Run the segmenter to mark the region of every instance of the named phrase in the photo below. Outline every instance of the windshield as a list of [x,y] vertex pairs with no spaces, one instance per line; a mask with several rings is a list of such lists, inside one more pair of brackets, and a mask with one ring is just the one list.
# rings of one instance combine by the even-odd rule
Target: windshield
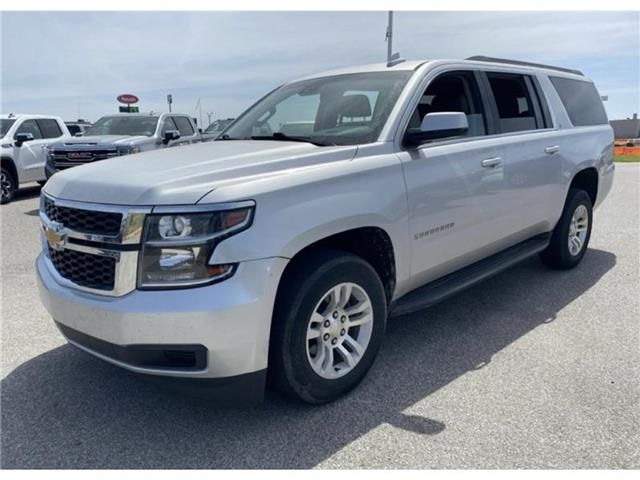
[[288,136],[300,139],[307,139],[317,144],[349,145],[372,142],[377,139],[390,113],[407,81],[413,72],[404,71],[400,72],[386,72],[362,73],[319,78],[284,85],[266,96],[241,116],[225,133],[219,140],[240,139],[263,139],[286,140]]
[[15,121],[15,119],[0,119],[0,138],[4,137]]
[[138,136],[136,135],[152,136],[155,132],[158,120],[158,116],[107,116],[99,119],[90,127],[85,130],[84,136],[101,135],[125,135]]
[[227,119],[223,120],[217,120],[211,123],[205,130],[205,132],[209,133],[222,131],[227,126],[234,120],[232,119]]

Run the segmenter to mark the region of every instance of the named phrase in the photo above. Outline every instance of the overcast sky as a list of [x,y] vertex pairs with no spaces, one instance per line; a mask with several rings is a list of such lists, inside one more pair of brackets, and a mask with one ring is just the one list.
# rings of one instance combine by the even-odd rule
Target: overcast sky
[[[116,95],[127,92],[140,96],[140,110],[166,111],[166,93],[174,94],[174,110],[196,115],[195,105],[200,97],[205,124],[207,112],[213,112],[213,118],[235,116],[261,95],[286,80],[330,68],[383,61],[387,53],[385,44],[386,12],[253,12],[115,13],[63,12],[31,13],[1,13],[1,113],[18,112],[60,114],[66,121],[81,117],[94,121],[101,115],[117,111]],[[640,110],[640,13],[564,12],[396,12],[394,47],[405,59],[458,58],[479,54],[554,64],[583,70],[610,99],[605,103],[610,119],[625,118]]]

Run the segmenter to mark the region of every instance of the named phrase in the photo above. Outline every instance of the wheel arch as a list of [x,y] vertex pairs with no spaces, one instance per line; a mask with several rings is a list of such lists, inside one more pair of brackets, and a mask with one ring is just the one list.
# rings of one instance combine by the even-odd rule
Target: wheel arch
[[391,301],[396,286],[397,278],[396,256],[391,237],[387,231],[381,227],[373,226],[363,226],[337,232],[315,240],[301,247],[291,258],[280,278],[278,290],[286,279],[287,272],[292,270],[294,265],[304,261],[305,256],[320,250],[337,250],[353,254],[367,261],[374,269],[380,278],[384,288],[387,302]]
[[7,168],[13,175],[16,182],[16,186],[18,186],[20,181],[18,173],[17,168],[14,161],[11,157],[6,156],[2,156],[0,159],[0,164],[3,168]]
[[593,206],[594,205],[595,207],[598,193],[599,179],[598,171],[595,167],[591,166],[579,170],[575,173],[569,185],[569,190],[572,188],[577,188],[586,191],[590,198]]

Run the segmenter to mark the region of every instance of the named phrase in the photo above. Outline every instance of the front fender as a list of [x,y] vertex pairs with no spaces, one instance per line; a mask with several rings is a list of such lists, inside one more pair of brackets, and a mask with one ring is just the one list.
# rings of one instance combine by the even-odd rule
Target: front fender
[[[254,197],[256,208],[253,225],[247,230],[220,243],[212,255],[212,263],[234,263],[261,258],[274,257],[292,258],[307,246],[335,234],[362,227],[378,227],[385,231],[390,237],[395,252],[397,279],[401,280],[409,275],[408,209],[404,181],[400,165],[395,157],[384,155],[384,158],[365,158],[351,162],[341,176],[330,176],[310,182],[298,183],[287,188],[264,193]],[[365,170],[358,168],[357,162],[364,162]]]

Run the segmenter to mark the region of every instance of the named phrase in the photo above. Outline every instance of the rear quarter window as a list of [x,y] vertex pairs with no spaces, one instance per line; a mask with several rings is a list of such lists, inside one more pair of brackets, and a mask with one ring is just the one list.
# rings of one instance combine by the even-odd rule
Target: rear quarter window
[[549,77],[560,98],[571,121],[574,126],[587,126],[608,124],[607,116],[598,92],[594,84],[589,82],[559,77]]

